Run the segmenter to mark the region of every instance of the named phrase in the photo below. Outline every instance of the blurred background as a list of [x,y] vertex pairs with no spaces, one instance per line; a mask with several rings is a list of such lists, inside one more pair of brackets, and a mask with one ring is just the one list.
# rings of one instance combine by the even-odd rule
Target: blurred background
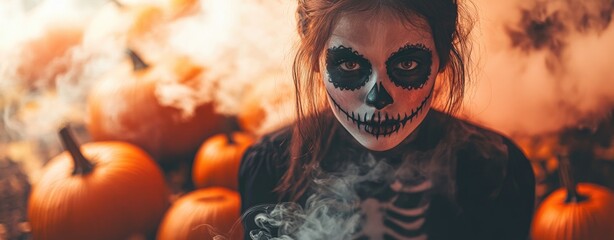
[[[199,187],[192,175],[197,151],[205,141],[216,134],[237,131],[253,139],[292,121],[294,117],[294,96],[290,69],[297,40],[295,25],[295,0],[1,0],[0,5],[0,239],[30,239],[31,228],[26,215],[27,196],[42,175],[47,162],[64,150],[56,132],[68,122],[80,143],[103,140],[119,140],[133,143],[144,149],[160,166],[171,193],[170,203]],[[472,34],[473,47],[472,80],[467,89],[464,108],[459,116],[503,133],[515,140],[531,160],[537,181],[536,190],[537,203],[560,186],[558,154],[568,154],[577,181],[594,183],[614,189],[614,118],[614,69],[611,63],[614,52],[613,0],[523,0],[501,1],[474,0],[465,7],[476,21]]]

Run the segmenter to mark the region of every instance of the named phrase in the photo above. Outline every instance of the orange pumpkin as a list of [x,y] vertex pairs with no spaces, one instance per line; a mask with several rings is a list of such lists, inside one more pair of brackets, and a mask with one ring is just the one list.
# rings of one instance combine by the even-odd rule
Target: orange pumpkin
[[585,183],[575,184],[570,169],[569,159],[563,158],[560,164],[562,177],[565,187],[554,192],[544,200],[535,215],[532,225],[531,235],[533,240],[601,240],[612,239],[614,236],[614,228],[612,224],[614,221],[614,193],[606,188],[597,185]]
[[223,188],[209,188],[194,191],[180,198],[174,203],[166,214],[160,226],[157,237],[158,240],[211,240],[220,235],[226,237],[225,239],[243,239],[243,231],[240,219],[240,197],[236,192]]
[[171,74],[183,88],[199,88],[196,86],[203,69],[191,62],[185,58],[173,58],[159,66],[148,66],[137,55],[130,51],[130,55],[133,62],[132,66],[126,64],[116,71],[111,73],[94,87],[88,98],[88,116],[87,127],[93,139],[97,141],[114,140],[130,142],[144,149],[159,162],[173,162],[179,159],[192,159],[201,143],[207,138],[226,129],[225,118],[214,111],[212,102],[197,104],[190,115],[186,115],[183,110],[174,105],[163,105],[158,94],[161,78],[166,76],[159,76],[155,69],[157,67],[170,69],[163,72]]
[[196,156],[193,167],[193,181],[196,187],[201,188],[216,186],[230,188],[228,189],[238,190],[238,172],[241,159],[246,149],[253,144],[254,140],[250,135],[244,133],[237,132],[230,134],[219,134],[212,137],[203,143]]
[[67,151],[57,156],[48,163],[38,183],[34,185],[28,204],[28,212],[34,239],[61,239],[65,240],[100,239],[126,239],[132,236],[153,234],[168,205],[168,193],[162,172],[151,158],[142,150],[130,144],[119,142],[101,142],[85,144],[81,147],[75,143],[66,126],[60,132],[65,147]]

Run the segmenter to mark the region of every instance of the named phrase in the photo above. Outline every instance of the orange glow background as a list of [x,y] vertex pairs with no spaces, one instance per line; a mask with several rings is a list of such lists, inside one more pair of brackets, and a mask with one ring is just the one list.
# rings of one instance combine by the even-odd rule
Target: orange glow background
[[[156,96],[160,104],[180,110],[184,118],[190,118],[197,107],[203,104],[213,104],[217,113],[230,117],[248,114],[255,124],[248,130],[257,137],[292,121],[294,117],[293,89],[290,71],[294,47],[298,41],[295,29],[295,1],[281,0],[119,0],[115,2],[104,0],[2,0],[0,4],[0,136],[0,159],[7,158],[19,164],[32,184],[36,183],[46,162],[63,150],[55,132],[66,123],[72,123],[81,142],[88,142],[92,138],[85,129],[89,91],[103,76],[126,64],[125,49],[129,48],[139,53],[146,61],[156,63],[175,57],[186,58],[206,71],[198,80],[197,88],[186,87],[186,83],[174,79],[168,69],[157,72],[163,84],[157,85]],[[496,1],[474,0],[466,9],[477,20],[472,34],[473,58],[471,65],[471,82],[467,88],[464,109],[458,116],[478,123],[510,136],[521,146],[533,163],[538,183],[536,187],[538,200],[558,187],[558,167],[557,154],[581,148],[591,153],[589,163],[576,160],[580,180],[593,182],[614,188],[614,120],[614,68],[612,64],[614,45],[613,3],[607,1],[595,0],[529,0]],[[170,184],[186,185],[186,167],[181,165],[166,171]],[[183,193],[184,188],[173,189],[177,196]]]

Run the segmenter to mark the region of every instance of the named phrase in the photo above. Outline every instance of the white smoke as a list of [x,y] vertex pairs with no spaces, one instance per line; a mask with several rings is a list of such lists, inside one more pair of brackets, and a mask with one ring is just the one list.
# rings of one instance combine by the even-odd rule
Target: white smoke
[[351,164],[346,170],[339,174],[330,174],[318,173],[319,177],[313,181],[314,194],[309,197],[304,208],[295,203],[283,203],[273,206],[262,206],[251,209],[244,215],[249,217],[245,220],[250,222],[249,216],[256,212],[264,212],[256,215],[254,220],[259,229],[244,229],[250,233],[250,237],[255,240],[305,240],[309,239],[318,240],[328,239],[333,240],[349,239],[356,231],[360,224],[361,216],[357,208],[360,203],[360,199],[355,190],[356,184],[361,182],[375,180],[385,176],[389,176],[392,171],[391,167],[383,161],[377,161],[370,155],[356,161],[374,170],[367,173],[361,172],[358,165]]
[[288,70],[292,61],[292,47],[295,43],[296,37],[294,14],[296,5],[294,1],[276,0],[259,1],[237,0],[227,0],[223,1],[202,1],[202,14],[179,21],[168,27],[174,30],[169,34],[169,45],[174,51],[190,56],[207,67],[208,77],[217,81],[216,101],[219,111],[230,114],[236,114],[242,103],[244,96],[261,84],[272,85],[264,90],[268,96],[282,94],[292,89],[282,85],[282,90],[269,82],[291,82],[291,77]]
[[596,122],[607,115],[614,106],[614,70],[608,64],[614,49],[614,26],[611,22],[614,5],[611,1],[598,0],[580,1],[576,0],[554,1],[513,1],[497,2],[476,0],[479,16],[479,25],[474,38],[480,64],[477,67],[477,76],[465,104],[469,110],[469,117],[508,134],[533,135],[559,131],[563,128],[580,125],[587,121]]
[[[109,73],[116,71],[126,63],[125,49],[129,47],[138,51],[160,77],[160,83],[156,91],[160,104],[182,109],[185,116],[189,116],[197,105],[214,101],[218,106],[217,110],[224,114],[235,115],[241,108],[245,96],[254,95],[255,86],[268,85],[267,92],[277,88],[269,82],[274,81],[285,83],[291,82],[287,71],[295,38],[294,21],[294,1],[273,0],[261,1],[235,0],[195,1],[196,6],[179,14],[176,9],[166,8],[167,1],[118,1],[126,6],[122,8],[107,0],[86,1],[70,0],[49,0],[31,1],[9,0],[0,2],[0,68],[0,145],[21,142],[41,143],[27,146],[51,146],[49,151],[32,147],[31,151],[41,153],[37,157],[27,159],[38,162],[37,166],[45,162],[60,150],[56,135],[57,129],[68,121],[78,128],[85,124],[87,96],[92,86]],[[189,59],[195,65],[204,69],[198,82],[183,82],[171,76],[174,70],[167,60],[176,57]],[[150,19],[142,23],[134,22],[133,15],[145,6],[151,8]],[[129,38],[131,24],[145,24],[143,34]],[[81,129],[79,138],[86,142],[89,138],[87,133]],[[289,93],[284,91],[274,91],[278,93]]]

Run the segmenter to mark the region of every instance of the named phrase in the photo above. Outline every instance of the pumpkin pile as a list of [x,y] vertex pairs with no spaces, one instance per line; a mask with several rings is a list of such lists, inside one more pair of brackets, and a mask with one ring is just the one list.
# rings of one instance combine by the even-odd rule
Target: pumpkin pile
[[[240,218],[240,198],[237,192],[239,164],[245,151],[254,141],[253,133],[260,123],[248,129],[251,133],[237,132],[238,125],[214,110],[215,106],[211,94],[204,94],[215,90],[215,81],[203,81],[211,71],[189,58],[162,50],[167,40],[164,26],[177,19],[190,15],[200,5],[198,0],[110,0],[85,27],[70,32],[66,30],[47,35],[57,37],[58,47],[38,51],[43,55],[24,64],[24,74],[42,74],[32,71],[32,66],[49,66],[55,57],[67,55],[75,46],[90,50],[103,43],[128,48],[122,62],[88,86],[85,123],[92,141],[79,147],[67,126],[61,129],[60,134],[65,151],[48,162],[39,181],[34,184],[28,202],[28,215],[34,239],[189,239],[242,239],[243,233]],[[167,183],[174,181],[172,172],[178,165],[189,170],[181,176],[193,180],[196,191],[190,186],[179,191],[192,190],[173,202]],[[65,69],[59,67],[52,75],[30,77],[55,79]],[[241,117],[242,124],[250,124],[250,114]],[[67,69],[82,67],[67,60]],[[107,50],[105,45],[100,47],[100,52]],[[264,113],[260,107],[255,113]],[[168,174],[165,180],[163,169]]]
[[614,228],[612,224],[614,221],[614,193],[606,188],[594,184],[586,183],[577,184],[574,180],[571,170],[569,158],[565,156],[561,157],[560,168],[561,178],[565,187],[554,192],[542,202],[533,220],[532,227],[531,236],[533,240],[605,240],[614,238]]
[[[136,236],[152,236],[167,206],[168,193],[160,169],[144,151],[133,145],[122,142],[96,142],[78,146],[66,126],[60,132],[61,138],[67,151],[51,160],[38,184],[34,186],[29,203],[29,213],[34,239],[125,239]],[[253,142],[251,137],[241,133],[234,133],[229,135],[218,135],[205,142],[196,162],[205,167],[210,167],[201,173],[205,188],[197,190],[177,200],[165,215],[158,231],[157,239],[213,239],[217,236],[224,236],[230,239],[240,239],[243,234],[239,216],[240,200],[238,193],[232,190],[215,186],[222,185],[236,190],[236,180],[239,162],[244,151]]]

